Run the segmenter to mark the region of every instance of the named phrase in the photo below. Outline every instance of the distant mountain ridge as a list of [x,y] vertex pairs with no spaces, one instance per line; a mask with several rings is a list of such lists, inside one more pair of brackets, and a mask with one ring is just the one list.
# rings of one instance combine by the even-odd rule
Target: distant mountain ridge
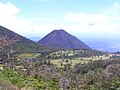
[[36,42],[42,37],[26,37],[35,42]]
[[55,30],[50,33],[44,37],[40,40],[39,39],[38,44],[50,47],[54,48],[52,47],[67,49],[92,49],[89,47],[83,42],[74,36],[68,33],[62,29],[59,30]]

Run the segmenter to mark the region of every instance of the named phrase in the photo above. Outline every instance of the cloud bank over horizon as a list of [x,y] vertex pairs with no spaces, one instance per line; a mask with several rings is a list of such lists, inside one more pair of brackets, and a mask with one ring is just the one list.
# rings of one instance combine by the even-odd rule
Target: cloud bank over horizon
[[[63,29],[72,34],[77,35],[81,35],[81,37],[87,36],[90,37],[112,37],[119,37],[120,33],[120,3],[117,1],[116,1],[112,3],[112,5],[103,11],[101,12],[94,12],[78,11],[64,12],[59,16],[60,15],[55,15],[55,17],[51,16],[50,15],[46,13],[42,13],[33,17],[25,16],[22,12],[23,9],[20,8],[16,5],[11,2],[8,2],[4,3],[0,2],[0,25],[1,25],[14,31],[16,31],[15,32],[27,37],[30,36],[40,36],[42,37],[48,33],[55,29]],[[48,1],[46,0],[40,0],[40,2],[42,2],[46,3]],[[50,0],[49,1],[50,3]],[[35,12],[34,13],[35,15]]]

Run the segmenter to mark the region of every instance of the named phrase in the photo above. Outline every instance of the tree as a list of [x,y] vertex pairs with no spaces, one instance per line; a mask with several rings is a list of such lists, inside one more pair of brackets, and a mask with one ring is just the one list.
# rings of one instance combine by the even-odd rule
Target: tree
[[16,36],[12,38],[8,38],[7,36],[3,36],[1,37],[0,38],[0,49],[4,47],[12,44],[18,41],[17,39],[16,41],[17,36]]
[[71,68],[71,64],[64,64],[64,71],[69,71]]
[[11,45],[11,49],[10,52],[7,53],[7,67],[10,68],[14,69],[15,64],[14,61],[15,63],[14,58],[14,54],[18,49],[18,48],[15,50],[14,51]]

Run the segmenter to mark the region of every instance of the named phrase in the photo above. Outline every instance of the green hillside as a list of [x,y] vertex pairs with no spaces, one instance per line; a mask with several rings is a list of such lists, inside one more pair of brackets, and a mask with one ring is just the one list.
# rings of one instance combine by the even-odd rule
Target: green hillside
[[8,53],[9,51],[10,53],[11,47],[14,52],[15,50],[15,53],[36,53],[41,52],[39,53],[50,52],[54,50],[52,49],[50,49],[46,47],[39,45],[36,43],[18,34],[4,27],[0,26],[0,47],[1,45],[0,50],[0,55],[3,56],[3,55]]

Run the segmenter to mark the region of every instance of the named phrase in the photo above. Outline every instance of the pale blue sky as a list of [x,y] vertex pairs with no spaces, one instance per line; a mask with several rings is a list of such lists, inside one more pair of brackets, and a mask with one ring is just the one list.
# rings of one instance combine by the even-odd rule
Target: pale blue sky
[[111,37],[111,36],[115,37],[115,36],[119,37],[120,33],[120,0],[0,0],[0,25],[4,26],[24,36],[28,37],[33,36],[37,36],[42,37],[48,33],[55,29],[64,29],[68,32],[77,36],[86,37]]
[[100,13],[110,8],[113,4],[114,3],[120,1],[118,0],[23,0],[25,1],[21,0],[1,0],[1,3],[5,4],[5,3],[9,2],[15,5],[16,7],[21,9],[20,14],[25,16],[26,17],[39,17],[45,15],[49,17],[59,17],[57,18],[64,16],[64,13],[74,12],[78,12],[95,13]]

